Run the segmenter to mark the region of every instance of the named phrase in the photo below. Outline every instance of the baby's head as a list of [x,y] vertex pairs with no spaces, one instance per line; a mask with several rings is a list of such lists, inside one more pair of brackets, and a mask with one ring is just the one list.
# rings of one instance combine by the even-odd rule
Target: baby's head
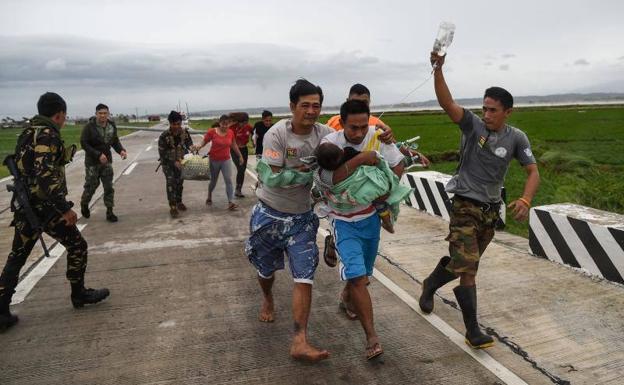
[[318,165],[323,169],[333,171],[339,168],[343,161],[343,150],[338,146],[332,143],[326,142],[321,144],[316,148],[315,153]]

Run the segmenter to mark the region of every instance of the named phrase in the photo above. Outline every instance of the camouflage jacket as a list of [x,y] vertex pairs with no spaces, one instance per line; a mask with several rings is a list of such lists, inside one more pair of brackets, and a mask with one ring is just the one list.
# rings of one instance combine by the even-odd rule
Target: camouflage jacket
[[40,207],[47,206],[53,208],[56,212],[61,214],[67,212],[71,207],[70,203],[66,200],[67,190],[65,175],[65,164],[72,160],[61,138],[59,127],[49,118],[38,115],[31,120],[31,125],[24,130],[18,139],[15,151],[17,168],[30,189],[30,202],[33,207]]
[[91,117],[89,121],[82,130],[80,141],[81,145],[85,152],[85,165],[96,165],[100,164],[99,158],[103,153],[108,158],[108,162],[112,163],[111,145],[118,154],[124,149],[117,134],[117,128],[114,122],[109,120],[105,131],[106,135],[103,137],[98,129],[96,119],[95,117]]
[[194,144],[188,131],[188,130],[183,129],[179,135],[175,135],[169,130],[164,131],[160,136],[158,142],[158,146],[160,161],[163,165],[172,165],[175,161],[182,160],[185,154],[190,153],[190,147]]

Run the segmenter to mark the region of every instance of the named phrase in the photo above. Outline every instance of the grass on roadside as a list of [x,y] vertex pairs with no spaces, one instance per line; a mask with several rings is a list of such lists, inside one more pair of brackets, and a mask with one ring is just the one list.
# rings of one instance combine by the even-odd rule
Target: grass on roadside
[[[510,118],[508,123],[521,129],[528,135],[540,169],[541,185],[533,202],[533,206],[568,202],[624,214],[624,120],[624,106],[577,106],[573,107],[516,109]],[[430,169],[450,174],[454,173],[457,162],[444,160],[458,156],[460,130],[443,114],[412,113],[408,114],[385,114],[383,120],[391,126],[398,140],[403,140],[420,134],[421,151],[436,161]],[[522,195],[526,173],[515,160],[511,165],[505,181],[508,199],[514,199]],[[506,231],[528,237],[528,225],[509,218]]]
[[[23,130],[19,128],[13,129],[0,129],[0,163],[8,155],[14,153],[16,142],[18,137]],[[72,125],[66,124],[61,130],[61,135],[66,145],[76,144],[79,150],[80,148],[80,137],[82,126]],[[8,171],[5,166],[0,164],[0,179],[9,175]],[[119,129],[117,134],[121,137],[134,131],[133,130]]]

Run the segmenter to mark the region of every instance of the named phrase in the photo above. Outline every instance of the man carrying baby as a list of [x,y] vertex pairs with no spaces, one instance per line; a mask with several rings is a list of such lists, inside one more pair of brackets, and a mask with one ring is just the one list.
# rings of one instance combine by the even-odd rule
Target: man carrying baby
[[[341,262],[340,267],[341,279],[347,282],[341,296],[341,306],[351,320],[359,318],[366,335],[366,358],[371,359],[380,356],[383,351],[374,327],[372,303],[367,287],[368,277],[372,275],[380,237],[380,219],[374,206],[372,202],[365,204],[357,204],[347,208],[330,206],[329,218]],[[362,165],[374,165],[383,158],[398,178],[403,172],[403,156],[394,144],[385,144],[379,140],[380,131],[374,126],[369,126],[370,109],[366,103],[356,100],[349,100],[342,105],[340,111],[343,130],[327,135],[320,143],[331,143],[343,149],[349,147],[361,153],[344,163],[334,171],[321,169],[320,176],[322,184],[329,186],[336,185],[348,178]]]

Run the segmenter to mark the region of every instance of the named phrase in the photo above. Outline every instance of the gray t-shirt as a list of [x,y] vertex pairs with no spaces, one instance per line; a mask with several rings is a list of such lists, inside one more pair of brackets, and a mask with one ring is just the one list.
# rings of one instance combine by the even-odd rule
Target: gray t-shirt
[[[313,155],[314,150],[320,143],[322,138],[335,130],[327,126],[319,123],[315,124],[310,134],[304,135],[298,135],[292,132],[292,124],[290,119],[283,119],[271,127],[264,137],[262,158],[270,165],[279,167],[296,168],[303,165],[299,158]],[[271,188],[260,183],[256,193],[257,197],[273,209],[290,214],[300,214],[311,210],[310,190],[313,183],[285,187]]]
[[475,199],[482,202],[498,203],[501,199],[501,191],[511,158],[516,158],[522,166],[536,163],[527,135],[517,128],[507,125],[501,130],[497,132],[488,130],[481,118],[465,108],[463,117],[459,124],[462,134],[462,158],[460,168],[457,174],[453,176],[446,186],[446,191]]

